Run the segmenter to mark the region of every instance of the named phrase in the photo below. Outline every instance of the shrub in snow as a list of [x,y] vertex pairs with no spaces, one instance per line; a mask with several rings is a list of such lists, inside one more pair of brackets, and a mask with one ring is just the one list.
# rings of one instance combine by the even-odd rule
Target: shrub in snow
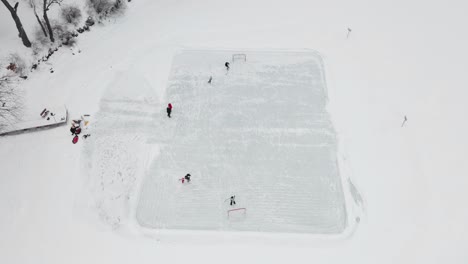
[[12,79],[8,77],[4,76],[5,77],[0,77],[0,130],[4,126],[10,123],[19,118],[21,113],[22,97],[17,89],[14,89],[13,86]]
[[69,24],[76,26],[81,22],[82,16],[81,10],[76,6],[70,5],[68,5],[61,9],[61,15],[64,20]]
[[26,63],[23,58],[18,55],[17,53],[14,53],[9,55],[7,60],[9,69],[10,70],[15,73],[21,76],[25,75],[27,69],[26,68]]
[[33,50],[36,51],[36,50],[39,51],[45,46],[49,46],[50,42],[51,44],[49,37],[44,35],[43,31],[42,30],[39,26],[37,26],[34,32],[34,35],[35,43],[33,43]]
[[94,14],[99,20],[101,20],[111,15],[116,15],[121,14],[125,11],[126,7],[126,2],[122,0],[87,0],[87,6],[90,11],[90,13]]
[[57,23],[55,23],[52,27],[54,34],[59,42],[66,46],[71,46],[75,44],[76,42],[76,38],[75,40],[76,35],[74,31],[69,29],[61,24]]
[[89,9],[99,16],[100,16],[108,12],[110,12],[109,11],[113,5],[112,1],[110,0],[87,0],[87,5]]

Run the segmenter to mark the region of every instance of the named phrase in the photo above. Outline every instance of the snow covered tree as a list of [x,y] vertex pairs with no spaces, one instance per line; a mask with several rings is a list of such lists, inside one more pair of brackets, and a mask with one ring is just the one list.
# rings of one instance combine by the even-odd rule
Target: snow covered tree
[[31,47],[31,43],[24,29],[20,19],[17,13],[17,10],[19,3],[18,1],[13,8],[7,0],[1,0],[6,7],[10,12],[15,22],[17,28],[19,32],[19,36],[22,40],[23,44],[27,47]]
[[36,5],[34,1],[35,0],[30,0],[30,5],[33,9],[34,13],[38,23],[40,26],[43,33],[45,37],[48,37],[47,32],[44,26],[43,21],[42,22],[38,15],[36,9]]
[[50,7],[54,4],[56,4],[60,5],[63,1],[64,0],[43,0],[43,17],[47,27],[49,33],[49,37],[51,41],[51,42],[55,42],[53,31],[47,13],[48,12]]

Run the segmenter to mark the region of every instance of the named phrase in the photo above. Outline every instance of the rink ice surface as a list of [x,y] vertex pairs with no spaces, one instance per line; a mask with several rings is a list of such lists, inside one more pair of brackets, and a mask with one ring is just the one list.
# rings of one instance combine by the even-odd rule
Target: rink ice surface
[[[162,118],[152,132],[152,140],[160,146],[160,150],[148,168],[141,189],[136,215],[138,222],[145,227],[161,229],[182,229],[312,233],[321,234],[337,234],[343,232],[347,223],[347,215],[337,156],[337,139],[326,107],[327,101],[327,89],[321,57],[313,52],[246,52],[247,61],[231,61],[232,51],[183,51],[174,57],[168,84],[166,99],[173,104],[172,118]],[[230,219],[227,215],[227,210],[236,208],[246,208],[245,216],[238,214]],[[192,176],[192,182],[183,184],[179,179],[189,172]],[[235,194],[237,205],[230,207],[228,198]],[[231,69],[227,72],[224,67],[225,61],[230,61]],[[209,76],[213,77],[212,83],[208,84]]]

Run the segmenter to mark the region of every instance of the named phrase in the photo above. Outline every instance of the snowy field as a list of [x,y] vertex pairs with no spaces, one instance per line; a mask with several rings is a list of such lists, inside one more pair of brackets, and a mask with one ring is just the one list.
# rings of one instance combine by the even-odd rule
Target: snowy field
[[[25,115],[37,116],[44,107],[66,105],[71,120],[90,114],[89,138],[72,145],[68,125],[0,138],[0,263],[22,264],[103,263],[222,263],[231,264],[248,263],[411,264],[468,263],[468,213],[466,209],[468,178],[467,148],[468,114],[466,70],[468,66],[467,2],[459,0],[437,1],[369,1],[249,0],[227,1],[206,0],[202,1],[139,0],[130,2],[126,14],[95,25],[90,32],[82,34],[74,47],[61,49],[35,71],[29,72],[27,80],[18,79],[18,90],[24,91]],[[152,177],[163,177],[153,172],[159,165],[168,172],[164,186],[175,191],[166,199],[186,194],[209,183],[202,168],[180,162],[214,157],[194,156],[202,151],[189,136],[195,135],[207,140],[207,135],[188,125],[195,125],[190,110],[196,103],[188,88],[172,89],[176,82],[171,71],[175,66],[184,68],[197,79],[178,81],[190,85],[199,92],[204,88],[222,92],[226,85],[240,85],[227,80],[248,71],[254,50],[317,50],[324,60],[328,98],[327,110],[336,133],[337,156],[346,204],[347,228],[359,220],[358,228],[337,235],[332,234],[263,232],[237,232],[255,211],[252,206],[263,199],[247,199],[240,181],[237,189],[218,188],[221,203],[234,191],[240,206],[248,208],[245,222],[225,223],[214,231],[144,228],[136,220],[145,183]],[[223,75],[223,63],[231,57],[222,54],[210,67],[197,58],[200,68],[193,68],[194,61],[171,65],[178,51],[187,49],[206,50],[244,50],[249,58],[243,69],[233,64],[230,74]],[[14,51],[32,61],[33,50],[22,47],[13,19],[7,9],[0,3],[0,65],[5,73],[7,62],[3,58]],[[34,35],[38,24],[32,8],[21,0],[17,11],[30,38]],[[200,111],[199,123],[228,122],[240,133],[231,136],[236,139],[253,132],[241,131],[240,120],[217,120],[216,112]],[[309,94],[305,94],[294,103],[294,110],[280,112],[290,115],[307,113],[301,106]],[[231,173],[223,152],[218,148],[220,167],[213,174]],[[193,194],[179,207],[190,206],[191,213],[202,205]],[[156,162],[168,157],[169,153],[178,154],[179,167]],[[222,109],[213,100],[221,93],[211,93],[205,104],[214,110]],[[193,183],[183,186],[176,180],[187,173],[193,174]],[[62,6],[52,7],[51,14],[74,2],[84,5],[83,0],[65,0]],[[235,117],[234,107],[241,101],[233,100],[222,108]],[[193,150],[182,157],[180,140],[185,140]],[[173,120],[164,115],[168,101],[174,104]],[[256,98],[260,112],[270,107]],[[264,131],[258,143],[266,143],[270,135]],[[248,109],[242,108],[244,122],[249,122]],[[287,143],[285,138],[277,137],[273,144]],[[361,199],[353,200],[348,193],[361,194]],[[209,75],[214,76],[212,86],[206,86]],[[262,118],[252,126],[273,125],[260,122]],[[295,148],[282,146],[286,154]],[[234,150],[241,151],[243,146],[230,146]],[[271,64],[265,56],[262,60],[267,66]],[[277,66],[291,63],[285,59]],[[358,219],[353,211],[361,209]],[[228,205],[220,203],[220,212]],[[234,176],[222,179],[234,181]],[[363,206],[355,209],[354,202]]]
[[[154,160],[143,184],[137,215],[139,222],[144,226],[158,228],[191,229],[223,229],[249,231],[331,233],[342,233],[346,224],[346,212],[337,159],[335,133],[326,109],[327,91],[321,58],[313,52],[247,52],[247,61],[237,60],[232,63],[229,72],[224,68],[224,61],[231,61],[232,52],[188,51],[175,55],[167,91],[167,100],[174,105],[172,119],[165,118],[154,124],[153,137],[161,147],[160,153]],[[245,218],[237,222],[227,217],[227,210],[240,207],[248,209]],[[187,173],[192,174],[192,182],[183,184],[179,180]],[[237,207],[231,207],[226,199],[236,194]],[[213,80],[207,83],[211,75]]]

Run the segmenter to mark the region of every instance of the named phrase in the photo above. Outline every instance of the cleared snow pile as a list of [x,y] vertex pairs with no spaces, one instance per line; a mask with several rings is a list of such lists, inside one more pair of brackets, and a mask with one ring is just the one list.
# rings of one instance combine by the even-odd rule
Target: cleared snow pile
[[93,124],[91,134],[83,148],[83,172],[89,175],[88,188],[92,193],[95,207],[103,221],[116,228],[125,223],[130,214],[131,201],[130,197],[140,176],[144,174],[145,163],[149,152],[153,149],[152,145],[147,143],[147,139],[157,122],[155,122],[157,107],[150,87],[143,79],[129,71],[116,73],[114,79],[109,85],[100,103],[100,107]]

